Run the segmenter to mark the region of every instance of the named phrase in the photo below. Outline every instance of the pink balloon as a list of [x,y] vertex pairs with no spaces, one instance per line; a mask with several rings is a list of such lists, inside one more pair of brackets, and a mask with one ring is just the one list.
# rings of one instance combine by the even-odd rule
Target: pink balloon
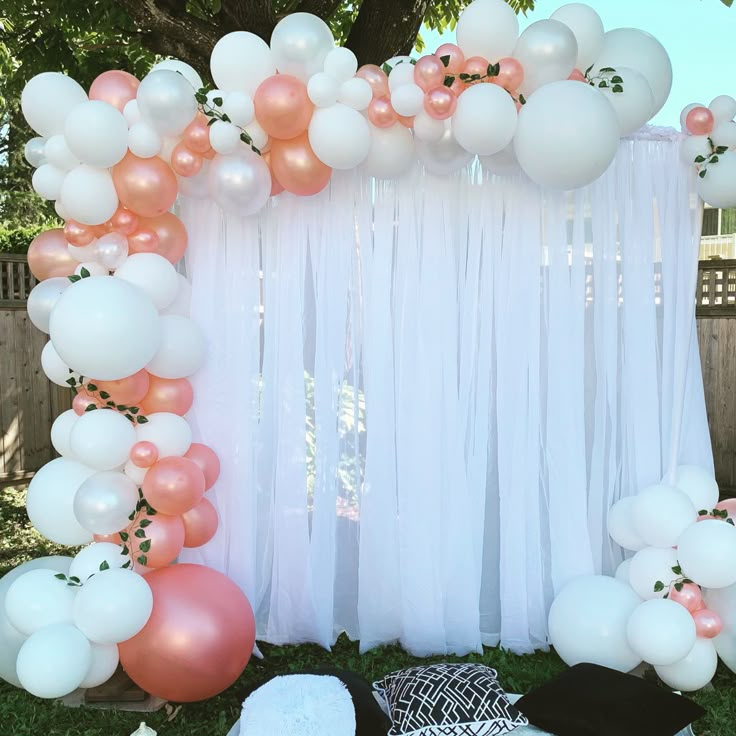
[[372,64],[368,64],[360,67],[357,71],[355,76],[363,79],[369,83],[373,91],[373,98],[377,97],[388,96],[390,91],[388,83],[388,78],[384,71],[376,65]]
[[[133,559],[137,561],[142,554],[146,557],[145,566],[149,568],[160,568],[168,565],[175,560],[183,548],[185,536],[184,524],[180,516],[171,516],[158,513],[152,517],[147,517],[144,513],[140,518],[148,518],[150,524],[144,528],[146,537],[142,538],[136,537],[134,532],[129,537],[129,542]],[[147,541],[151,542],[149,547],[144,553],[139,546]],[[132,525],[131,530],[138,525],[137,520]]]
[[731,518],[736,517],[736,499],[727,499],[718,503],[715,508],[721,511],[726,511]]
[[120,206],[110,221],[110,229],[126,236],[132,235],[138,227],[139,218],[135,213]]
[[205,479],[205,487],[208,491],[214,485],[218,478],[220,473],[220,462],[215,452],[209,447],[200,443],[193,443],[190,448],[184,456],[197,464],[202,471]]
[[32,241],[27,253],[27,259],[30,270],[39,281],[54,277],[60,277],[72,275],[78,264],[69,252],[68,245],[64,232],[61,228],[55,228],[39,233]]
[[155,252],[169,260],[172,264],[176,264],[183,256],[187,246],[188,240],[187,232],[183,223],[177,216],[170,212],[166,212],[156,217],[141,219],[139,233],[145,230],[152,232],[155,237],[151,242],[155,242],[154,250],[136,250],[142,245],[138,241],[132,244],[129,240],[130,252]]
[[588,81],[583,73],[578,69],[573,69],[573,70],[567,80],[577,81],[581,82],[588,83]]
[[413,128],[415,116],[405,116],[397,115],[398,122],[403,126],[407,128]]
[[130,452],[130,460],[136,467],[143,468],[149,468],[155,464],[158,460],[159,454],[157,447],[150,441],[141,441],[134,444]]
[[448,74],[458,74],[462,72],[465,61],[465,56],[461,49],[456,44],[446,43],[438,47],[435,52],[435,56],[441,59],[443,57],[449,57],[448,65],[444,67]]
[[95,239],[95,232],[91,227],[77,222],[73,220],[69,220],[65,224],[63,231],[67,243],[77,247],[83,247],[92,243]]
[[[482,77],[486,76],[489,64],[488,60],[483,57],[477,56],[466,59],[462,72],[471,75],[478,75]],[[468,81],[467,84],[474,84],[479,83],[480,80],[476,80],[472,81]]]
[[262,151],[262,157],[269,167],[269,170],[271,174],[271,181],[272,183],[270,196],[275,196],[279,194],[284,191],[284,187],[279,183],[273,171],[271,160],[271,154],[270,150],[266,152]]
[[168,412],[182,416],[188,412],[193,402],[193,391],[190,383],[186,378],[172,379],[164,379],[150,374],[148,391],[141,402],[141,410],[144,415],[160,412]]
[[693,618],[695,622],[697,637],[712,639],[720,634],[723,626],[722,621],[719,615],[713,611],[705,608],[693,612]]
[[99,408],[104,405],[104,404],[100,398],[89,393],[85,390],[81,388],[75,395],[72,401],[72,408],[79,417],[86,412],[88,406],[93,405]]
[[178,186],[175,174],[167,164],[156,156],[144,159],[129,152],[112,170],[113,180],[121,203],[138,215],[144,217],[155,217],[169,210],[177,196]]
[[129,251],[131,254],[136,253],[153,253],[157,252],[158,244],[158,235],[151,228],[138,228],[128,239]]
[[700,106],[691,110],[686,117],[686,127],[689,132],[694,135],[706,135],[712,132],[714,125],[714,118],[712,112],[706,107]]
[[208,499],[204,498],[197,505],[182,515],[185,533],[184,547],[193,548],[202,546],[211,540],[215,535],[218,525],[218,517],[216,509]]
[[277,179],[286,191],[302,196],[311,196],[321,191],[327,186],[333,170],[321,161],[314,153],[309,142],[307,133],[305,132],[296,137],[288,140],[274,139],[270,153],[271,157],[271,167]]
[[695,612],[702,603],[702,594],[700,588],[696,584],[690,583],[685,583],[679,591],[672,585],[669,592],[669,598],[685,607],[691,613]]
[[314,106],[307,93],[306,85],[298,78],[285,74],[278,74],[265,79],[256,90],[254,101],[256,118],[261,126],[270,136],[282,140],[288,140],[298,136],[306,131],[312,116]]
[[426,93],[424,99],[424,108],[428,115],[437,120],[445,120],[452,116],[457,106],[457,97],[448,87],[441,86],[433,89]]
[[255,622],[249,602],[237,585],[221,573],[203,566],[188,564],[178,564],[156,570],[145,576],[153,594],[153,612],[145,627],[135,636],[119,645],[120,659],[125,672],[144,691],[173,702],[192,702],[213,697],[233,684],[244,670],[250,658],[255,640]]
[[183,140],[187,147],[192,151],[200,154],[204,154],[211,150],[209,133],[208,118],[200,112],[184,131],[183,136]]
[[123,543],[119,532],[115,532],[115,533],[103,535],[95,534],[93,537],[95,542],[104,542],[118,545],[122,545]]
[[129,406],[135,406],[142,400],[149,388],[149,374],[143,369],[136,373],[125,378],[112,381],[101,381],[89,379],[91,383],[96,386],[99,392],[107,392],[110,396],[109,400],[113,401],[117,404],[121,404]]
[[457,97],[461,95],[467,88],[466,83],[458,77],[456,77],[453,82],[450,88],[451,92]]
[[442,84],[447,71],[438,56],[430,54],[419,58],[414,66],[414,81],[422,90],[426,92]]
[[135,99],[140,82],[136,77],[122,70],[110,70],[99,75],[93,82],[89,91],[89,100],[99,100],[109,103],[122,112],[127,102]]
[[201,499],[205,492],[205,481],[203,472],[193,460],[183,457],[172,456],[162,458],[149,469],[143,481],[143,493],[150,504],[159,512],[163,514],[174,516],[184,513],[194,507]]
[[201,155],[189,149],[184,141],[180,141],[174,148],[171,155],[171,165],[174,172],[183,177],[190,177],[196,175],[201,170],[204,160]]
[[524,77],[524,71],[520,62],[516,59],[512,57],[507,57],[499,60],[499,74],[491,81],[509,91],[517,90],[522,84]]
[[375,97],[371,100],[368,109],[368,117],[370,122],[375,126],[379,128],[388,128],[394,125],[398,121],[398,116],[391,105],[389,97],[385,96]]

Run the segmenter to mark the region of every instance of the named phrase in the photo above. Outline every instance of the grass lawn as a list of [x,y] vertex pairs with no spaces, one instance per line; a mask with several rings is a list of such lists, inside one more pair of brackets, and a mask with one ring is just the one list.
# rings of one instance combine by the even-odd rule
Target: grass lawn
[[[325,664],[361,672],[370,680],[396,669],[427,661],[412,658],[398,647],[384,647],[360,656],[356,644],[342,637],[330,653],[316,646],[275,647],[262,644],[265,659],[252,661],[239,681],[223,694],[211,700],[145,716],[145,721],[162,736],[225,736],[238,716],[244,693],[267,676]],[[52,702],[40,700],[5,683],[0,683],[0,735],[9,736],[128,736],[142,720],[141,714],[85,709],[69,709]],[[43,539],[30,527],[25,512],[23,491],[15,489],[0,490],[0,576],[22,562],[33,557],[70,552]],[[564,665],[554,653],[538,653],[526,656],[517,656],[499,649],[486,649],[484,654],[465,657],[465,661],[482,662],[497,669],[501,683],[510,692],[525,692],[563,669]],[[721,665],[714,681],[714,689],[697,693],[693,697],[707,709],[708,715],[696,727],[697,736],[728,736],[736,731],[736,676]],[[456,661],[456,658],[442,657],[434,661]]]

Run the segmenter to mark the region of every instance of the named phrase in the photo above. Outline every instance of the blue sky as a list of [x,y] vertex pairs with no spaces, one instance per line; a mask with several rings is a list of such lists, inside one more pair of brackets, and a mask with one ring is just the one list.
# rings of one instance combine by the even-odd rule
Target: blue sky
[[[654,124],[679,127],[679,118],[682,107],[693,102],[708,104],[715,97],[721,94],[736,96],[736,62],[733,49],[736,42],[736,3],[730,10],[718,0],[586,0],[599,13],[607,30],[620,27],[634,27],[646,30],[658,38],[668,51],[672,60],[674,72],[673,88],[668,102],[653,120]],[[547,18],[560,6],[566,4],[564,0],[537,0],[535,11],[519,18],[522,29],[537,20]],[[439,36],[425,30],[422,35],[430,51],[437,47]],[[453,32],[442,37],[444,41],[454,40]]]

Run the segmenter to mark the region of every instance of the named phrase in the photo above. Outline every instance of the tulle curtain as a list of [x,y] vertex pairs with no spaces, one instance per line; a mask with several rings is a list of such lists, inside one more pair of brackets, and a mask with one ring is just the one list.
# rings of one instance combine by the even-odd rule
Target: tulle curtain
[[546,646],[546,612],[555,592],[574,575],[613,570],[623,557],[606,535],[606,512],[616,500],[660,479],[681,461],[712,467],[695,331],[693,300],[701,216],[690,171],[680,163],[675,132],[650,129],[621,143],[615,162],[598,182],[573,193],[544,192],[520,175],[493,177],[475,165],[450,177],[436,178],[419,169],[399,182],[376,182],[353,172],[335,175],[328,191],[312,198],[278,197],[260,218],[225,217],[212,203],[183,199],[179,205],[191,237],[186,266],[193,285],[192,314],[209,338],[209,360],[197,377],[192,420],[201,439],[218,451],[224,471],[212,495],[222,522],[214,541],[186,557],[224,571],[245,589],[256,613],[259,638],[276,643],[317,642],[328,647],[343,630],[365,649],[396,640],[413,653],[466,653],[498,642],[518,653]]

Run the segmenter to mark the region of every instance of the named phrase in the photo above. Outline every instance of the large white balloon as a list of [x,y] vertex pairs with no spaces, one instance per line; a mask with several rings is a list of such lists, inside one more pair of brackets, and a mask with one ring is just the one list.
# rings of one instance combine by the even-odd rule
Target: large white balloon
[[65,696],[78,688],[89,670],[92,662],[90,642],[78,629],[69,624],[56,624],[37,631],[24,643],[19,652],[16,666],[18,677],[23,687],[33,695],[43,698],[56,698]]
[[100,100],[91,100],[80,104],[71,110],[65,121],[64,134],[69,150],[81,161],[92,166],[106,168],[115,165],[125,156],[128,148],[128,125],[122,113],[115,106]]
[[58,544],[73,546],[86,544],[92,541],[92,534],[81,526],[74,515],[73,503],[77,490],[95,471],[77,462],[62,458],[57,458],[46,464],[34,475],[27,492],[26,507],[30,521],[40,534]]
[[520,90],[527,97],[544,85],[568,78],[575,67],[578,51],[577,41],[571,29],[560,21],[548,19],[535,22],[525,29],[518,39],[513,55],[524,67],[524,78]]
[[216,156],[211,162],[209,172],[209,184],[212,197],[224,211],[243,216],[255,214],[266,204],[270,195],[272,183],[269,169],[263,158],[244,145],[237,154],[226,156]]
[[480,56],[494,63],[499,59],[511,55],[519,34],[519,25],[517,16],[508,4],[502,0],[475,0],[460,13],[456,28],[457,42],[466,57]]
[[692,615],[685,607],[669,599],[655,599],[643,602],[632,613],[628,621],[627,632],[630,647],[645,661],[656,666],[672,665],[682,659],[690,652],[696,641],[696,629]]
[[101,644],[115,644],[125,641],[138,633],[146,624],[151,614],[153,605],[153,593],[143,577],[129,570],[115,569],[90,578],[77,595],[74,606],[74,616],[76,625],[91,642]]
[[197,114],[198,108],[194,89],[183,75],[168,69],[160,69],[150,73],[142,80],[137,92],[138,105],[142,118],[149,123],[163,136],[175,136],[181,134]]
[[160,318],[161,324],[161,339],[159,348],[146,367],[149,372],[161,378],[179,378],[188,377],[197,372],[204,362],[206,344],[200,328],[191,319],[176,315],[165,315]]
[[110,569],[122,568],[130,559],[121,546],[106,542],[98,542],[83,548],[74,558],[69,569],[69,576],[78,578],[83,584],[92,576]]
[[698,511],[704,510],[710,513],[715,507],[719,499],[719,486],[713,474],[701,467],[693,465],[679,465],[676,470],[674,485],[688,496]]
[[637,534],[649,545],[654,547],[671,548],[675,546],[679,537],[686,528],[697,521],[697,511],[688,496],[679,489],[661,484],[644,488],[635,498],[632,508],[632,517]]
[[576,64],[577,69],[584,72],[594,63],[601,51],[604,39],[604,25],[598,13],[588,5],[581,3],[571,3],[561,7],[551,15],[551,19],[564,23],[571,29],[576,38],[578,49]]
[[169,58],[157,63],[151,68],[150,72],[161,70],[168,70],[180,73],[189,83],[194,90],[198,90],[203,87],[203,80],[197,71],[191,66],[184,62],[174,58]]
[[600,69],[608,67],[616,69],[620,67],[632,68],[640,72],[648,81],[654,97],[654,108],[651,115],[656,114],[663,106],[669,96],[672,85],[672,65],[666,50],[656,38],[642,30],[630,28],[620,28],[609,31],[605,34],[603,46],[594,68],[593,75]]
[[163,145],[163,138],[151,124],[142,120],[131,126],[128,132],[128,145],[132,153],[141,158],[150,158],[156,156],[161,152]]
[[148,415],[148,422],[138,426],[137,431],[138,441],[150,441],[158,448],[159,458],[171,456],[182,456],[188,451],[192,442],[192,434],[190,426],[185,419],[175,414],[167,412],[159,412]]
[[724,588],[736,583],[736,527],[723,520],[707,519],[691,526],[683,532],[678,541],[677,555],[684,575],[702,587],[711,588]]
[[139,498],[138,489],[133,481],[123,473],[115,471],[104,471],[89,477],[79,488],[75,496],[73,507],[75,516],[82,527],[95,534],[104,535],[115,533],[125,528],[129,523],[129,518],[135,511]]
[[141,290],[121,279],[108,276],[81,279],[62,294],[52,312],[50,322],[50,336],[55,349],[62,360],[82,375],[102,381],[125,378],[137,372],[151,360],[161,345],[161,326],[159,316],[154,305]]
[[273,60],[279,73],[292,75],[306,82],[314,74],[323,70],[327,54],[335,47],[332,33],[326,23],[316,16],[308,13],[298,12],[286,16],[276,25],[273,31],[270,44]]
[[681,141],[680,156],[681,160],[688,166],[693,166],[696,158],[702,156],[705,160],[711,155],[712,151],[708,136],[703,135],[701,136],[687,136]]
[[732,121],[736,116],[736,99],[728,95],[722,95],[713,99],[710,104],[709,108],[713,114],[716,127],[723,123]]
[[51,428],[50,439],[55,450],[62,456],[72,460],[76,459],[72,452],[70,439],[72,429],[78,418],[77,414],[73,409],[69,409],[58,416],[54,421]]
[[91,664],[87,673],[84,679],[80,684],[79,688],[93,688],[103,684],[109,680],[115,672],[119,663],[119,655],[117,646],[113,644],[91,644]]
[[609,82],[607,87],[599,89],[610,101],[616,113],[619,123],[620,134],[625,137],[638,130],[651,118],[654,107],[654,97],[648,81],[639,71],[626,67],[617,67],[617,75],[624,80],[621,86],[624,92],[613,92],[615,86]]
[[470,87],[459,97],[452,121],[453,132],[458,144],[471,153],[481,155],[492,155],[504,149],[513,139],[517,124],[518,116],[514,102],[506,90],[495,84],[479,84]]
[[87,225],[100,225],[108,221],[118,208],[119,202],[116,190],[109,170],[82,164],[71,171],[65,176],[60,193],[61,202],[68,212],[72,219]]
[[690,652],[682,659],[672,665],[655,667],[656,672],[663,682],[672,688],[679,691],[691,692],[702,688],[709,684],[716,672],[718,661],[718,655],[712,639],[698,638]]
[[177,272],[174,267],[166,258],[154,253],[139,253],[130,255],[116,271],[115,278],[120,278],[141,289],[151,300],[159,311],[171,304],[176,296],[179,284]]
[[276,70],[271,51],[267,43],[255,34],[244,31],[237,31],[224,35],[214,46],[211,56],[210,65],[212,76],[218,88],[226,92],[241,91],[253,97],[258,86],[267,78],[275,74]]
[[460,146],[454,136],[450,127],[446,125],[442,136],[436,141],[417,140],[415,145],[417,156],[428,172],[437,175],[449,175],[468,165],[473,158],[473,155]]
[[65,171],[49,163],[44,163],[38,167],[32,176],[32,185],[35,192],[44,199],[49,200],[55,200],[59,198],[63,184],[66,175]]
[[726,209],[736,206],[736,151],[728,151],[719,155],[719,162],[707,165],[706,176],[697,178],[697,192],[704,201],[712,206]]
[[316,109],[309,124],[308,135],[310,144],[316,156],[331,168],[341,170],[354,168],[365,160],[370,149],[371,141],[370,125],[363,115],[353,108],[338,103],[328,108]]
[[21,97],[21,109],[26,120],[31,127],[42,136],[49,137],[63,132],[66,117],[74,107],[88,99],[84,90],[76,81],[65,75],[57,72],[44,72],[33,77],[24,87]]
[[[557,189],[573,189],[589,184],[603,174],[614,159],[619,144],[619,127],[615,111],[605,96],[589,85],[566,80],[548,84],[538,90],[521,109],[514,144],[516,155],[523,170],[535,183]],[[569,113],[574,110],[574,117]]]
[[381,128],[371,127],[371,144],[369,152],[364,164],[366,173],[380,179],[395,179],[402,175],[412,167],[414,160],[414,139],[410,131],[399,122],[388,128]]
[[53,569],[34,569],[21,576],[12,583],[5,596],[5,613],[9,622],[23,634],[29,636],[43,627],[60,623],[73,623],[72,609],[77,589],[56,577],[59,573]]
[[72,384],[67,383],[70,379],[79,380],[79,374],[71,371],[68,365],[63,362],[54,348],[53,344],[49,341],[43,348],[41,356],[41,363],[44,373],[50,381],[60,386],[68,387]]
[[72,454],[82,463],[97,470],[110,470],[122,466],[129,457],[130,451],[136,440],[136,434],[132,423],[117,411],[104,409],[86,412],[80,416],[74,424],[70,434],[70,445]]
[[730,633],[723,632],[712,640],[717,653],[723,662],[732,672],[736,672],[736,636]]
[[161,312],[164,315],[172,315],[189,316],[190,311],[192,287],[189,281],[183,274],[177,273],[178,284],[176,297],[172,303]]
[[594,663],[627,673],[641,662],[641,658],[629,646],[627,636],[627,621],[641,601],[629,586],[613,578],[602,576],[584,576],[573,579],[561,591],[552,604],[549,615],[549,640],[561,658],[570,666],[583,662]]
[[[64,171],[68,171],[79,165],[81,161],[70,149],[64,135],[55,135],[48,139],[44,147],[44,156],[49,163]],[[76,110],[84,105],[81,105],[74,109]]]
[[647,544],[638,533],[634,523],[633,512],[636,497],[625,497],[613,505],[609,511],[607,528],[611,537],[618,545],[627,550],[636,551],[645,548]]
[[[400,86],[393,90],[390,97],[391,105],[397,114],[403,116],[413,117],[423,110],[425,90],[413,83],[409,83]],[[478,87],[489,85],[476,85]]]
[[[664,597],[669,592],[670,584],[681,577],[672,570],[678,566],[678,560],[676,551],[672,549],[662,549],[655,547],[648,547],[637,552],[631,560],[629,568],[629,582],[634,591],[642,598],[646,600]],[[664,585],[661,590],[655,591],[656,582],[660,582]]]
[[71,283],[67,277],[52,277],[39,282],[32,290],[28,297],[27,304],[27,310],[29,318],[36,328],[47,334],[49,330],[49,321],[51,311],[61,295]]

